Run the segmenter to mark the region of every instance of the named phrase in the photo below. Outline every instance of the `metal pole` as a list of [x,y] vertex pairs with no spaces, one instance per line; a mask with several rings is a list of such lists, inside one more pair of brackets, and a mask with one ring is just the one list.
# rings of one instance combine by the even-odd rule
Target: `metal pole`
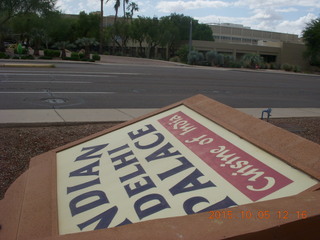
[[189,52],[193,51],[192,50],[192,19],[190,20],[190,24],[189,39]]

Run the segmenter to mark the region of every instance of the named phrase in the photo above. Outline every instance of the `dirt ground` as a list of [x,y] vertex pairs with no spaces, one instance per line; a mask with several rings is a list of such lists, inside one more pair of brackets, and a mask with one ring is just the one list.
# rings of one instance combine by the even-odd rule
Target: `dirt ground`
[[[41,127],[37,126],[29,127],[10,127],[0,126],[0,200],[4,197],[5,192],[13,181],[25,171],[28,169],[30,159],[36,156],[58,147],[113,126],[118,123],[98,123],[96,124],[88,124],[61,126],[55,126]],[[290,119],[270,119],[270,123],[299,135],[316,143],[320,144],[320,118],[292,118]]]

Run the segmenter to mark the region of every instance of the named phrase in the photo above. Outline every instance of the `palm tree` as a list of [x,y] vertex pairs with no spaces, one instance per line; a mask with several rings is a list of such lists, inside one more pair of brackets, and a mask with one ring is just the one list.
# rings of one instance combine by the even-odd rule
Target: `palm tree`
[[134,12],[140,11],[139,10],[139,8],[137,3],[133,2],[131,2],[127,7],[127,11],[130,11],[127,13],[128,17],[132,19]]
[[33,28],[30,33],[31,42],[32,42],[34,49],[34,54],[35,56],[39,56],[39,50],[42,43],[44,39],[46,34],[44,30],[43,29]]
[[75,47],[75,45],[70,43],[69,41],[63,41],[59,42],[56,42],[53,46],[59,49],[60,51],[61,49],[61,57],[62,59],[66,58],[66,50],[67,48],[71,48]]
[[118,12],[120,5],[120,0],[116,0],[114,7],[116,13],[115,14],[114,24],[116,21],[118,16]]
[[124,12],[123,18],[127,17],[126,16],[126,4],[130,3],[129,2],[129,0],[123,0],[123,14]]
[[85,57],[88,59],[90,59],[90,47],[93,46],[97,46],[99,43],[93,38],[84,38],[86,37],[82,38],[76,40],[76,44],[78,44],[80,46],[85,47]]

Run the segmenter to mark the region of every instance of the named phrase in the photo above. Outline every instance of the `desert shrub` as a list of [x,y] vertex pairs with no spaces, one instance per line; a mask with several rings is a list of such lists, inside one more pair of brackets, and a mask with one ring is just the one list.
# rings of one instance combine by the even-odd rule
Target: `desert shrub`
[[202,61],[203,63],[204,58],[203,54],[197,51],[191,51],[188,55],[188,64],[195,65],[201,65]]
[[286,63],[282,65],[282,69],[286,71],[292,71],[293,70],[293,66],[290,64]]
[[261,63],[262,65],[264,61],[262,57],[258,54],[252,53],[247,53],[249,54],[245,54],[242,58],[242,62],[244,67],[248,68],[252,68],[254,69],[261,66]]
[[224,55],[224,66],[227,67],[232,67],[236,61],[234,56],[232,55]]
[[[28,50],[27,49],[23,47],[22,49],[22,53],[20,54],[27,54],[28,52]],[[18,54],[17,46],[14,50],[14,53],[17,54]]]
[[33,60],[36,58],[34,56],[30,55],[25,55],[20,57],[22,58],[21,59]]
[[212,65],[210,66],[214,66],[217,65],[218,61],[218,56],[219,54],[215,51],[210,51],[206,53],[206,57],[207,61]]
[[85,54],[81,52],[78,54],[80,59],[85,59]]
[[100,61],[101,58],[100,55],[96,54],[93,54],[92,57],[92,59],[96,61]]
[[11,57],[9,56],[3,52],[0,52],[0,59],[7,59]]
[[277,63],[271,63],[270,65],[270,69],[280,70],[281,69],[281,65]]
[[180,58],[177,56],[175,56],[171,58],[168,60],[171,62],[180,62]]
[[80,56],[79,53],[75,52],[72,52],[71,55],[70,60],[80,60]]
[[300,66],[295,65],[293,68],[293,71],[296,72],[302,72],[302,70]]
[[53,58],[56,57],[60,57],[60,50],[49,49],[45,49],[44,52],[44,56]]
[[46,56],[40,56],[39,59],[48,60],[52,60],[52,57]]

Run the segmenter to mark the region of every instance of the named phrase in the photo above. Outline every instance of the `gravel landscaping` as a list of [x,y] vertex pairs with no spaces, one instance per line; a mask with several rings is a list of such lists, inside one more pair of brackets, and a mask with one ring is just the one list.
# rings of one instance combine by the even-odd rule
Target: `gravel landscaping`
[[[96,124],[86,124],[62,126],[53,126],[41,127],[37,126],[29,127],[12,127],[0,126],[0,200],[4,197],[5,192],[13,181],[28,169],[29,162],[31,158],[40,154],[87,136],[115,125],[118,123],[98,123]],[[316,143],[320,144],[320,118],[292,118],[290,119],[270,119],[270,123],[299,135]]]

